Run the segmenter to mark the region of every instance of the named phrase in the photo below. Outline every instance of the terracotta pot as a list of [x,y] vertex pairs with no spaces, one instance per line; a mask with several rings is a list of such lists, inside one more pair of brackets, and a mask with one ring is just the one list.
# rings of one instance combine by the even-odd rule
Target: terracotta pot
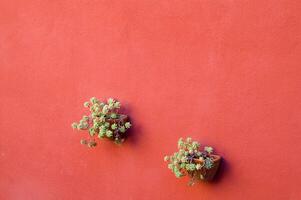
[[[210,159],[211,157],[213,160],[213,167],[209,169],[204,168],[204,167],[199,170],[198,169],[198,173],[202,180],[209,181],[213,180],[214,177],[219,167],[221,160],[221,156],[217,155],[210,155]],[[194,159],[195,164],[196,163],[203,164],[204,161],[201,159]]]

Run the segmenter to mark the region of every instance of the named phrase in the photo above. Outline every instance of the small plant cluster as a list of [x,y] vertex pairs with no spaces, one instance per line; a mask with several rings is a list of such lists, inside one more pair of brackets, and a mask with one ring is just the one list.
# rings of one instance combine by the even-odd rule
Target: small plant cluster
[[89,102],[84,102],[84,107],[88,108],[90,112],[90,116],[84,115],[78,123],[76,122],[72,123],[72,128],[80,130],[88,130],[90,137],[88,140],[84,139],[81,140],[81,144],[86,145],[89,147],[94,147],[98,144],[95,141],[95,135],[99,138],[108,138],[115,141],[116,143],[120,143],[124,141],[126,136],[126,131],[131,127],[131,123],[128,121],[128,117],[125,115],[119,114],[119,111],[121,104],[117,101],[110,97],[106,102],[99,101],[96,97],[92,97]]
[[207,170],[212,168],[214,164],[213,160],[210,155],[214,152],[212,147],[204,147],[203,151],[200,150],[200,142],[194,141],[189,137],[184,140],[181,137],[178,141],[178,152],[175,152],[173,155],[164,157],[164,160],[169,163],[168,167],[175,175],[178,178],[188,175],[190,176],[190,180],[189,184],[192,185],[196,179],[203,179],[203,172]]

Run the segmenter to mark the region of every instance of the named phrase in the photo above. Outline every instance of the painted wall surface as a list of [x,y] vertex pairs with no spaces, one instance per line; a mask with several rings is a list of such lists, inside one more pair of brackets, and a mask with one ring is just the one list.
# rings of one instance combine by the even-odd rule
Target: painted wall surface
[[[224,199],[251,200],[255,199],[292,200],[301,199],[301,160],[301,45],[301,2],[296,0],[254,0],[250,1],[228,0],[159,1],[143,0],[117,1],[113,0],[93,1],[67,0],[63,1],[43,0],[1,0],[0,6],[0,200],[55,200],[60,199],[145,200]],[[72,131],[70,124],[85,113],[82,104],[92,96],[101,98],[112,97],[118,98],[131,116],[134,125],[132,135],[121,147],[102,140],[96,149],[88,149],[78,143],[85,134]],[[163,161],[163,156],[175,152],[178,137],[190,136],[206,145],[212,145],[225,160],[216,181],[208,184],[200,183],[193,187],[186,186],[187,178],[177,180]]]

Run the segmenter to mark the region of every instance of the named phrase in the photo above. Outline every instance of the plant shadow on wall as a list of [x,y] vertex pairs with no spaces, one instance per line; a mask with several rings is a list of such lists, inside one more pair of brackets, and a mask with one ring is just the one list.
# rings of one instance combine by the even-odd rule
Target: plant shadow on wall
[[216,176],[217,172],[221,173],[220,168],[220,164],[222,159],[221,156],[213,154],[213,148],[205,145],[204,150],[200,150],[200,142],[194,141],[189,137],[185,139],[180,138],[178,142],[178,151],[170,156],[165,156],[164,159],[168,164],[168,168],[174,173],[177,178],[180,178],[184,176],[189,176],[190,179],[188,185],[192,186],[199,180],[209,182],[214,182],[218,181],[221,177]]
[[81,139],[81,144],[85,145],[91,148],[96,146],[97,144],[96,140],[97,138],[101,139],[106,138],[110,140],[115,142],[116,144],[120,144],[124,142],[128,135],[128,131],[132,125],[131,124],[128,115],[122,114],[120,112],[121,103],[110,97],[107,101],[101,101],[95,97],[91,97],[90,101],[84,103],[84,107],[90,110],[90,115],[84,115],[80,121],[72,123],[72,128],[79,130],[84,130],[88,131],[88,139]]
[[227,161],[225,157],[223,157],[221,161],[221,163],[218,169],[214,178],[210,183],[213,184],[218,184],[228,173],[229,175],[230,169],[230,165],[228,159]]

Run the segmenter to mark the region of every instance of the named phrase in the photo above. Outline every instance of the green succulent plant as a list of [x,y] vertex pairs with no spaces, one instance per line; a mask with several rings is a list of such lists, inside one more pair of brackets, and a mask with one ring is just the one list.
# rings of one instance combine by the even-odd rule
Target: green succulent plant
[[214,165],[212,158],[210,156],[213,151],[213,147],[205,147],[203,151],[200,150],[200,143],[192,140],[193,139],[189,137],[185,139],[181,138],[178,141],[178,151],[172,155],[164,157],[164,161],[168,162],[168,168],[174,173],[177,178],[180,178],[186,175],[190,176],[190,180],[189,185],[193,185],[196,179],[203,179],[201,171],[212,168]]
[[96,136],[99,138],[108,138],[115,141],[117,143],[123,142],[126,136],[126,131],[132,126],[128,119],[125,115],[119,114],[119,110],[121,106],[120,102],[119,102],[112,98],[107,99],[107,101],[103,102],[96,98],[97,97],[92,97],[90,100],[84,103],[84,107],[88,108],[90,112],[89,116],[85,115],[77,122],[72,123],[71,125],[73,129],[84,130],[88,131],[90,138],[81,140],[81,144],[86,145],[89,147],[95,147],[97,144],[94,138]]

